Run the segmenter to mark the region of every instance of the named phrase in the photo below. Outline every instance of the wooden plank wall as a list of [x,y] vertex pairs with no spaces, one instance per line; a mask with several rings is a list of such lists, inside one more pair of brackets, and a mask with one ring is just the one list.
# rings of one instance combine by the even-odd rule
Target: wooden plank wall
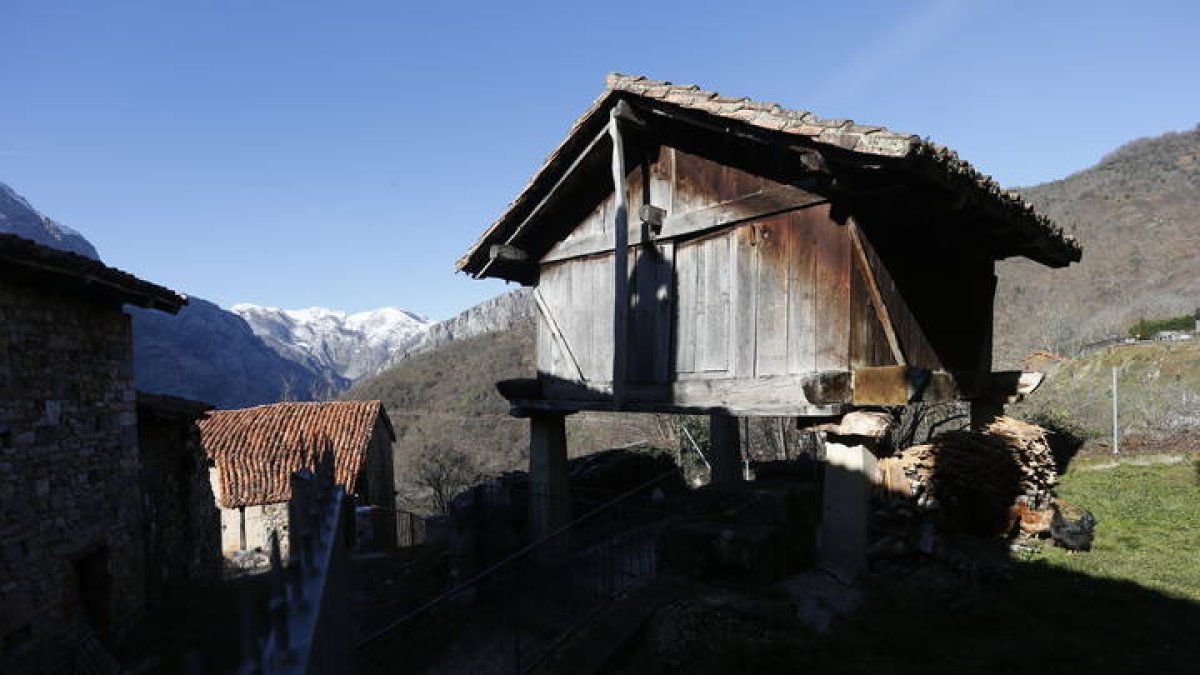
[[[667,147],[650,163],[634,169],[629,176],[631,215],[630,247],[630,338],[628,383],[657,384],[675,381],[776,377],[895,363],[858,255],[854,253],[845,220],[838,222],[826,201],[742,221],[720,229],[686,233],[675,239],[655,240],[635,216],[640,204],[658,205],[672,217],[715,207],[783,186]],[[588,384],[603,389],[612,379],[612,252],[596,249],[597,237],[611,237],[611,199],[605,201],[544,259],[538,288],[569,349],[556,345],[545,316],[539,318],[538,367],[541,372],[569,380],[575,378],[566,351],[573,353]],[[863,238],[864,252],[909,364],[938,368],[938,357],[870,242]]]
[[[632,275],[629,321],[629,354],[627,381],[633,383],[664,383],[668,381],[670,364],[673,282],[675,263],[673,242],[647,242],[631,249],[629,265]],[[599,296],[593,296],[592,304],[600,305]]]
[[850,322],[852,305],[849,245],[845,227],[830,219],[828,205],[822,204],[753,221],[700,239],[676,244],[676,280],[679,310],[676,323],[679,349],[675,372],[680,380],[715,376],[746,378],[803,374],[817,370],[843,369],[849,364]]
[[[539,372],[570,380],[576,379],[570,360],[573,356],[586,381],[610,381],[612,369],[612,328],[613,316],[611,304],[613,285],[611,256],[595,256],[543,267],[537,292],[541,294],[550,316],[545,316],[539,308],[537,315],[537,365]],[[550,325],[552,320],[567,342],[566,347],[557,343]],[[592,300],[579,303],[580,298]],[[596,303],[595,298],[606,299]]]

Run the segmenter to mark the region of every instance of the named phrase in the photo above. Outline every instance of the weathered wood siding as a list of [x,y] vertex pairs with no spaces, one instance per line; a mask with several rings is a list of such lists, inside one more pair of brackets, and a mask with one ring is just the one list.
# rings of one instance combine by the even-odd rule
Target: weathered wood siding
[[817,370],[845,369],[849,363],[851,298],[849,245],[844,227],[830,218],[828,204],[821,204],[744,223],[701,238],[676,244],[676,289],[679,309],[676,319],[679,352],[674,371],[679,379],[718,376],[740,378],[803,374]]
[[[754,382],[763,378],[788,378],[818,371],[897,364],[897,356],[909,364],[938,369],[943,364],[880,255],[864,235],[859,234],[860,252],[851,237],[848,215],[837,214],[824,198],[666,147],[653,162],[634,168],[628,179],[630,209],[628,370],[626,381],[633,385],[675,385],[659,389],[665,396],[730,394],[730,387],[680,387],[681,383],[722,380]],[[604,201],[542,259],[539,286],[538,368],[541,373],[569,382],[581,380],[596,391],[611,387],[613,354],[612,197]],[[666,210],[668,220],[657,238],[637,218],[637,208],[646,203]],[[699,405],[704,401],[666,401]]]

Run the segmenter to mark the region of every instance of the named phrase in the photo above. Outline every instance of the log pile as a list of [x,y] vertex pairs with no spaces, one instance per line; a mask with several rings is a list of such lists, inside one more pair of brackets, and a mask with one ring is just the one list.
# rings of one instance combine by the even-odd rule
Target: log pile
[[1043,428],[1006,417],[999,417],[982,433],[962,431],[946,433],[928,444],[911,447],[878,462],[877,497],[882,509],[877,513],[875,530],[895,550],[900,542],[927,553],[932,549],[934,533],[960,533],[989,536],[1010,532],[1020,524],[1023,532],[1034,533],[1047,528],[1053,488],[1058,478]]
[[1021,474],[1020,482],[1021,494],[1026,497],[1033,508],[1040,509],[1049,508],[1053,488],[1057,484],[1058,476],[1056,466],[1047,437],[1047,430],[1039,426],[1011,418],[1002,416],[993,421],[987,428],[985,437],[999,439],[1013,451],[1017,466]]

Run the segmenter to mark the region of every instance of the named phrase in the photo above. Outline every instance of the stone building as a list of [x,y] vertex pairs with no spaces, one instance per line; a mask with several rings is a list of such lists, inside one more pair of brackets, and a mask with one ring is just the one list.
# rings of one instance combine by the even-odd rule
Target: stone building
[[208,404],[175,397],[139,392],[137,398],[138,434],[143,512],[142,526],[146,560],[146,602],[151,611],[165,608],[174,597],[191,585],[219,580],[221,571],[220,519],[209,480],[207,459],[200,444],[197,420],[213,407]]
[[211,480],[221,515],[221,548],[228,556],[240,551],[268,551],[270,532],[277,532],[285,554],[288,547],[288,501],[291,497],[291,476],[295,471],[314,468],[318,459],[326,452],[334,452],[334,480],[356,498],[358,506],[376,506],[383,515],[372,537],[381,546],[395,545],[392,445],[396,435],[380,401],[346,401],[342,402],[286,402],[235,410],[217,410],[199,422],[203,447],[212,463]]
[[74,665],[84,625],[94,630],[103,639],[121,637],[144,614],[145,596],[136,399],[132,375],[131,323],[121,306],[133,305],[175,313],[187,302],[182,296],[91,259],[42,246],[12,235],[0,234],[0,672],[7,674],[65,672]]

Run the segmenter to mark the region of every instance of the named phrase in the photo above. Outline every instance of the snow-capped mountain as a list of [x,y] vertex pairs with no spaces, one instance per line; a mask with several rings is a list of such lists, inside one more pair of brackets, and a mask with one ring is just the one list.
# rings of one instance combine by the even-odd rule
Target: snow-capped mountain
[[[372,376],[409,354],[436,348],[453,340],[505,329],[531,316],[529,292],[522,290],[494,298],[437,324],[403,309],[391,307],[351,314],[324,308],[286,310],[240,303],[229,311],[194,295],[177,315],[130,307],[134,337],[134,381],[138,390],[201,400],[226,409],[284,400],[307,400],[332,398],[361,378]],[[95,248],[81,234],[44,216],[8,186],[0,182],[0,232],[15,234],[42,244],[99,260]]]
[[351,383],[327,370],[313,368],[280,355],[263,341],[240,316],[193,295],[186,306],[176,315],[133,307],[126,308],[133,320],[134,366],[135,386],[141,391],[173,395],[206,402],[221,408],[237,408],[285,400],[321,400],[334,397]]
[[256,335],[280,356],[320,372],[331,372],[348,381],[353,381],[376,373],[397,354],[404,353],[433,323],[401,308],[389,307],[352,314],[319,307],[295,310],[287,310],[244,303],[235,305],[230,310],[247,322]]
[[77,232],[50,219],[33,208],[25,199],[6,184],[0,181],[0,232],[16,235],[43,245],[78,254],[99,261],[99,255],[93,245]]
[[[304,400],[334,396],[350,384],[347,380],[325,370],[312,368],[281,356],[265,344],[242,318],[196,296],[192,296],[178,315],[127,306],[133,325],[133,353],[134,384],[140,391],[178,396],[207,402],[223,408],[247,406],[287,399]],[[96,250],[83,235],[44,216],[8,186],[0,182],[0,232],[14,234],[41,244],[99,260]]]

